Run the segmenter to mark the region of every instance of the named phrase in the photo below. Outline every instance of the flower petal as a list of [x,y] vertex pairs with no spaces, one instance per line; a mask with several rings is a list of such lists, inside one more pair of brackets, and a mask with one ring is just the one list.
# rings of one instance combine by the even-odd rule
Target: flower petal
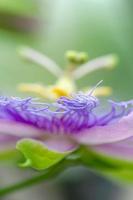
[[95,145],[100,144],[110,143],[120,141],[130,137],[133,136],[133,111],[132,113],[127,116],[126,116],[122,118],[118,121],[104,126],[98,126],[90,128],[88,131],[80,132],[79,134],[75,134],[74,137],[74,138],[78,143],[83,144]]
[[48,135],[48,138],[47,136],[45,140],[44,138],[44,142],[43,142],[48,149],[60,152],[64,152],[71,151],[75,150],[78,146],[78,144],[77,144],[69,138],[64,135]]
[[114,158],[118,158],[126,160],[132,160],[133,162],[133,137],[131,137],[127,139],[119,142],[115,143],[106,144],[93,146],[92,149],[98,152],[99,153],[101,153],[105,155],[110,156]]
[[25,138],[36,138],[41,139],[44,144],[49,148],[47,149],[54,150],[60,152],[73,151],[78,145],[73,141],[71,139],[64,135],[52,135],[47,133],[40,129],[35,128],[35,127],[20,123],[7,121],[5,120],[0,120],[0,145],[4,145],[5,146],[8,142],[8,146],[11,143],[15,143],[20,139],[24,137]]
[[12,135],[10,136],[23,137],[39,137],[40,135],[41,133],[42,135],[42,130],[38,129],[33,126],[30,126],[26,124],[24,124],[17,122],[10,121],[4,120],[0,120],[0,135],[5,136],[3,135],[7,136],[8,134],[8,136]]

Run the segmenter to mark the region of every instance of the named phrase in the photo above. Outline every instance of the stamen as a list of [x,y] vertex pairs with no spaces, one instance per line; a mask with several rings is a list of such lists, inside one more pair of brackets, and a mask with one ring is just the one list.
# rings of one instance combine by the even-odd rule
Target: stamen
[[38,84],[30,84],[22,83],[18,85],[18,90],[22,92],[26,92],[30,93],[35,94],[43,98],[49,98],[49,93],[48,88],[43,86],[44,85]]
[[52,90],[52,93],[54,93],[57,99],[58,98],[62,96],[69,96],[69,92],[68,94],[67,90],[63,89],[59,87],[55,87],[57,86],[54,87],[50,90]]
[[73,71],[73,78],[75,79],[79,79],[86,75],[87,74],[97,70],[100,69],[106,68],[107,69],[112,69],[116,64],[118,60],[117,56],[115,55],[105,55],[107,56],[103,56],[90,61],[82,65],[80,65],[82,66],[78,68]]
[[62,71],[58,65],[52,60],[45,55],[40,53],[35,50],[31,49],[33,48],[26,47],[22,47],[19,52],[22,57],[34,63],[39,65],[45,69],[46,69],[51,73],[57,77],[61,77],[59,76],[62,75],[63,72]]
[[66,91],[67,94],[69,94],[65,96],[71,95],[71,94],[76,92],[76,87],[75,83],[71,77],[67,76],[63,76],[61,77],[59,78],[61,79],[58,79],[55,85],[56,86],[52,86],[55,87],[60,88],[62,90]]
[[103,86],[104,87],[100,87],[96,88],[93,94],[95,95],[93,96],[108,96],[112,94],[112,88],[111,87]]
[[18,85],[18,89],[19,91],[29,93],[34,94],[42,98],[46,99],[53,100],[57,99],[62,96],[70,96],[71,93],[74,92],[74,84],[73,84],[70,82],[64,82],[62,78],[62,81],[58,81],[55,85],[47,86],[46,87],[40,84],[30,84],[22,83]]

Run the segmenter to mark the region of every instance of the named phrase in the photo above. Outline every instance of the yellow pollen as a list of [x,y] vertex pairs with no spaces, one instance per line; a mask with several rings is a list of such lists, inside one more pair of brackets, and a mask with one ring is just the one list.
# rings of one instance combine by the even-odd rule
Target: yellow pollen
[[34,94],[44,98],[47,98],[48,96],[48,91],[47,87],[42,86],[44,85],[38,84],[29,84],[23,83],[18,85],[18,90],[22,92],[25,92]]
[[112,88],[111,87],[103,86],[104,87],[99,87],[95,89],[93,94],[96,96],[108,96],[112,94]]
[[55,94],[57,98],[61,97],[62,96],[69,96],[69,92],[68,94],[67,90],[57,87],[53,87],[51,91],[51,92]]
[[54,100],[62,96],[68,96],[70,95],[70,91],[67,88],[58,86],[59,85],[44,86],[40,84],[31,84],[21,83],[23,84],[19,84],[18,87],[19,91],[33,94],[36,96],[40,96],[39,97],[51,100]]

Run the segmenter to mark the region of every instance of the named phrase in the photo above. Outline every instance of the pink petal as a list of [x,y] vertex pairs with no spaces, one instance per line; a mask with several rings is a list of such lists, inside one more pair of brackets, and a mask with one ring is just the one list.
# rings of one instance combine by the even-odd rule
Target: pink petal
[[50,134],[48,137],[44,139],[43,143],[49,148],[47,149],[54,150],[60,152],[72,151],[76,149],[79,146],[76,143],[69,138],[63,135],[54,135],[50,136]]
[[9,135],[8,136],[12,135],[10,136],[25,137],[36,137],[41,136],[39,135],[43,132],[42,131],[32,126],[16,122],[13,122],[4,120],[0,120],[0,135],[2,136],[6,135],[5,136]]
[[0,145],[3,146],[4,146],[11,143],[16,143],[18,139],[23,138],[37,138],[43,142],[49,149],[61,152],[70,151],[74,151],[77,146],[77,144],[65,135],[54,135],[48,134],[39,129],[35,128],[35,127],[20,123],[13,122],[2,120],[0,120]]
[[99,126],[93,127],[86,131],[80,133],[76,135],[74,135],[74,139],[79,143],[82,144],[93,145],[109,143],[120,141],[130,137],[133,136],[133,113],[132,113],[127,116],[122,118],[118,121],[111,124],[110,124],[103,126]]
[[118,158],[126,160],[132,160],[133,162],[133,137],[131,137],[127,139],[119,142],[110,144],[106,144],[100,145],[92,146],[92,149],[107,156],[110,156],[114,158]]

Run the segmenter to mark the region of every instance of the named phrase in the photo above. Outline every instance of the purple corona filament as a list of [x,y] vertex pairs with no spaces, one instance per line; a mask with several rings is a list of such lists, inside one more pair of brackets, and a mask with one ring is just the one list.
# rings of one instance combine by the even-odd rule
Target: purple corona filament
[[64,97],[59,98],[56,103],[39,103],[35,100],[30,98],[24,99],[16,98],[12,98],[0,97],[0,120],[7,120],[10,122],[18,122],[39,128],[45,132],[53,134],[53,133],[60,134],[77,134],[82,131],[89,129],[95,126],[104,126],[113,122],[127,115],[132,112],[133,100],[125,102],[117,103],[110,101],[108,102],[111,106],[111,110],[103,115],[104,116],[99,116],[96,112],[97,107],[100,107],[100,103],[98,99],[94,96],[85,94],[80,92],[76,95],[70,98]]

